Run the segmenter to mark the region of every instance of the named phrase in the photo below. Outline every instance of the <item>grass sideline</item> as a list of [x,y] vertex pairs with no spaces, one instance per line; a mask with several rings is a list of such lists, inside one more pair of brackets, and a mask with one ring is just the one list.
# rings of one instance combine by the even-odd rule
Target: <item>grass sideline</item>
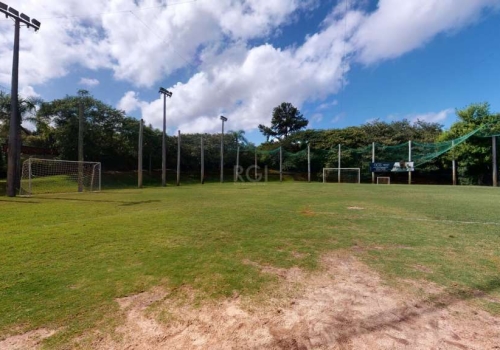
[[[306,269],[315,269],[321,253],[338,249],[349,249],[388,278],[425,279],[447,287],[454,294],[468,296],[480,290],[493,298],[500,299],[500,220],[497,206],[500,196],[499,189],[473,187],[341,185],[310,183],[231,184],[227,183],[162,188],[115,190],[91,194],[64,194],[25,198],[0,198],[0,307],[0,339],[8,334],[43,327],[61,330],[45,344],[51,347],[66,346],[71,338],[95,327],[113,327],[119,314],[115,298],[138,293],[158,284],[174,290],[183,285],[191,286],[203,298],[218,298],[232,295],[236,291],[241,294],[255,294],[272,287],[276,280],[242,261],[246,259],[262,264],[286,268],[296,266]],[[500,314],[499,303],[481,301],[480,305],[491,312]],[[349,207],[358,207],[364,210],[350,210]]]

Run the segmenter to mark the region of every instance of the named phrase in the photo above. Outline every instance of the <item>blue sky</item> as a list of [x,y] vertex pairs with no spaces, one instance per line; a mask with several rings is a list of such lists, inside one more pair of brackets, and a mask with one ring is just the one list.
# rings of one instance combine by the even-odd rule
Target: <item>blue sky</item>
[[[355,1],[283,0],[160,1],[154,0],[94,0],[94,7],[73,0],[63,2],[27,0],[6,3],[41,20],[42,28],[37,34],[22,28],[20,92],[25,95],[37,95],[49,100],[73,94],[79,89],[87,89],[96,97],[160,128],[162,118],[162,102],[158,93],[159,85],[170,89],[175,95],[168,101],[167,132],[217,132],[220,127],[218,116],[222,113],[229,118],[227,129],[245,129],[250,140],[258,143],[264,140],[256,129],[259,123],[269,123],[273,107],[284,101],[297,105],[315,128],[338,128],[365,123],[377,119],[388,121],[406,118],[438,122],[448,127],[455,119],[454,110],[475,102],[489,101],[494,112],[500,111],[500,43],[495,33],[500,33],[500,0],[406,0]],[[10,21],[0,21],[0,86],[9,91],[13,29]]]

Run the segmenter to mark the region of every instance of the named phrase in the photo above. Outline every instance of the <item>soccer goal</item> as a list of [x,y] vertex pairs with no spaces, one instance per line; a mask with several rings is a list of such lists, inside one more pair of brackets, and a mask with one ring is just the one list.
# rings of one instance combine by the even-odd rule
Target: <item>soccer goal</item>
[[336,183],[360,183],[360,168],[323,168],[323,183],[331,182]]
[[96,192],[101,190],[101,163],[95,162],[85,162],[31,158],[23,162],[21,180],[20,195],[25,195],[29,196],[39,194],[59,193],[82,192]]
[[389,186],[390,182],[390,177],[377,177],[377,184],[388,184]]

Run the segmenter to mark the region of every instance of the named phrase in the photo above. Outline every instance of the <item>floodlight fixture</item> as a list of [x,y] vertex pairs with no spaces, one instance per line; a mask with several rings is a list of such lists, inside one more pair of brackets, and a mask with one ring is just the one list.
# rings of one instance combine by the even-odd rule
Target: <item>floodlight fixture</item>
[[41,24],[38,20],[34,19],[32,19],[31,22],[35,29],[36,32],[39,28],[40,28]]
[[222,116],[220,116],[220,120],[223,120],[221,121],[226,122],[228,119],[226,117]]
[[166,89],[162,87],[160,87],[159,92],[160,93],[165,95],[169,97],[172,97],[173,93],[172,95],[172,92],[171,92]]
[[8,5],[4,3],[0,2],[0,12],[3,12],[6,16],[7,18],[8,16],[7,17],[8,10]]
[[9,7],[9,10],[8,10],[10,14],[10,16],[14,17],[15,18],[19,17],[19,11],[18,11],[15,9],[11,7]]

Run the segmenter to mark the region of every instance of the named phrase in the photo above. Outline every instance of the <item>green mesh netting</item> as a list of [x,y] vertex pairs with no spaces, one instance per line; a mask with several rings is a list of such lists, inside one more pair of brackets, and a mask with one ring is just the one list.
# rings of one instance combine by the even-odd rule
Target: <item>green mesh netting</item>
[[[500,123],[485,125],[454,140],[436,143],[427,143],[411,142],[411,158],[417,168],[433,160],[466,141],[472,136],[485,137],[500,136]],[[363,173],[367,171],[372,160],[373,145],[357,148],[351,148],[341,145],[341,168],[361,168]],[[320,172],[325,167],[338,168],[339,146],[335,145],[328,149],[316,149],[311,146],[310,152],[311,172]],[[375,160],[379,162],[394,162],[409,159],[410,142],[396,145],[389,145],[375,144]],[[241,147],[240,155],[251,154],[251,159],[257,158],[257,162],[260,167],[266,166],[270,169],[280,169],[280,146],[268,150],[264,150],[253,147]],[[301,145],[302,149],[294,152],[282,148],[282,165],[284,171],[295,172],[306,172],[308,165],[308,150],[306,145]]]
[[483,129],[479,128],[459,138],[450,141],[446,141],[437,143],[424,143],[412,142],[412,160],[415,164],[414,163],[415,167],[420,166],[436,158],[449,151],[453,148],[464,142],[471,137],[475,135]]

